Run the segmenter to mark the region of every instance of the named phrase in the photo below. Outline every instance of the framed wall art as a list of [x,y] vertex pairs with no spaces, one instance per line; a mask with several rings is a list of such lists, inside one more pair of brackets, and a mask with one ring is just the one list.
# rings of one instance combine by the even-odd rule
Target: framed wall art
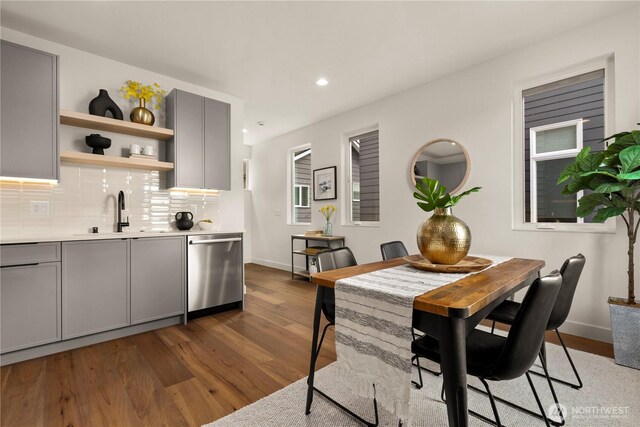
[[314,191],[313,193],[314,201],[323,200],[330,200],[337,199],[336,165],[328,168],[317,169],[313,171],[313,187]]

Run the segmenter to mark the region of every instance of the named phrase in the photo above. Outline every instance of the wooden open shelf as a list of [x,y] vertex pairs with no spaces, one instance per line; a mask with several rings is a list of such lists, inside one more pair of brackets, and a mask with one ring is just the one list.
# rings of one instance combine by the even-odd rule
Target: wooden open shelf
[[98,155],[89,153],[66,151],[62,151],[60,158],[61,162],[88,164],[93,165],[118,167],[136,169],[164,171],[174,170],[174,164],[169,162],[163,162],[154,160]]
[[156,127],[104,117],[66,110],[60,110],[60,123],[66,125],[97,130],[160,140],[166,140],[170,138],[174,135],[174,131],[170,129]]

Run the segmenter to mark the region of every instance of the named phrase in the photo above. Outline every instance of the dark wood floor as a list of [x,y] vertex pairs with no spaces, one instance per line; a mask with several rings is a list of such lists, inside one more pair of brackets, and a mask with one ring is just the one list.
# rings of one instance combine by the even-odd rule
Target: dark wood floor
[[[3,367],[1,371],[1,426],[30,426],[198,426],[217,419],[276,391],[307,375],[308,366],[314,297],[314,287],[303,280],[292,280],[287,272],[251,264],[246,267],[246,309],[227,312],[192,321],[186,326],[181,325],[111,341]],[[336,359],[331,330],[318,362],[320,369]],[[602,344],[580,338],[571,338],[567,344],[602,354]]]

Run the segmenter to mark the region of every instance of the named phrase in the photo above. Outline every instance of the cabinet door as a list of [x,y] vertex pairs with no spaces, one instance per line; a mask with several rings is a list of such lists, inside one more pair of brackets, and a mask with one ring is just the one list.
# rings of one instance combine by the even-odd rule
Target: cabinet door
[[131,241],[131,323],[135,324],[177,315],[184,313],[184,283],[186,258],[185,253],[185,242],[183,237],[162,238],[136,239]]
[[206,189],[230,190],[230,105],[220,101],[205,98],[204,104],[205,112],[205,128],[204,135],[205,139],[204,148],[204,184]]
[[0,150],[2,154],[0,161],[0,175],[7,177],[20,177],[57,180],[59,176],[58,121],[59,121],[57,56],[38,51],[11,43],[2,40],[0,50],[1,75],[0,84],[1,113]]
[[172,180],[170,175],[167,180],[170,187],[180,187],[202,189],[204,184],[204,116],[203,97],[183,91],[175,90],[173,102],[173,127],[175,134],[172,147],[176,157],[168,161],[173,161],[175,169]]
[[67,339],[122,327],[129,326],[129,240],[103,240],[84,242],[64,242],[62,250],[62,309],[63,339]]
[[60,263],[42,263],[44,264],[10,267],[4,267],[0,269],[0,300],[1,304],[0,319],[0,352],[7,352],[57,341],[61,340],[60,305],[61,286],[60,271]]

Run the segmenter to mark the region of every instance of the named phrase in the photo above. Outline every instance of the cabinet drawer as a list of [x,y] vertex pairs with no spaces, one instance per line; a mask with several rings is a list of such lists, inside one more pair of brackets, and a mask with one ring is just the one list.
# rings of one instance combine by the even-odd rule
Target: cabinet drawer
[[60,242],[48,242],[46,243],[20,244],[12,245],[3,245],[0,249],[0,266],[10,266],[48,262],[57,262],[61,260],[60,254],[61,248]]

